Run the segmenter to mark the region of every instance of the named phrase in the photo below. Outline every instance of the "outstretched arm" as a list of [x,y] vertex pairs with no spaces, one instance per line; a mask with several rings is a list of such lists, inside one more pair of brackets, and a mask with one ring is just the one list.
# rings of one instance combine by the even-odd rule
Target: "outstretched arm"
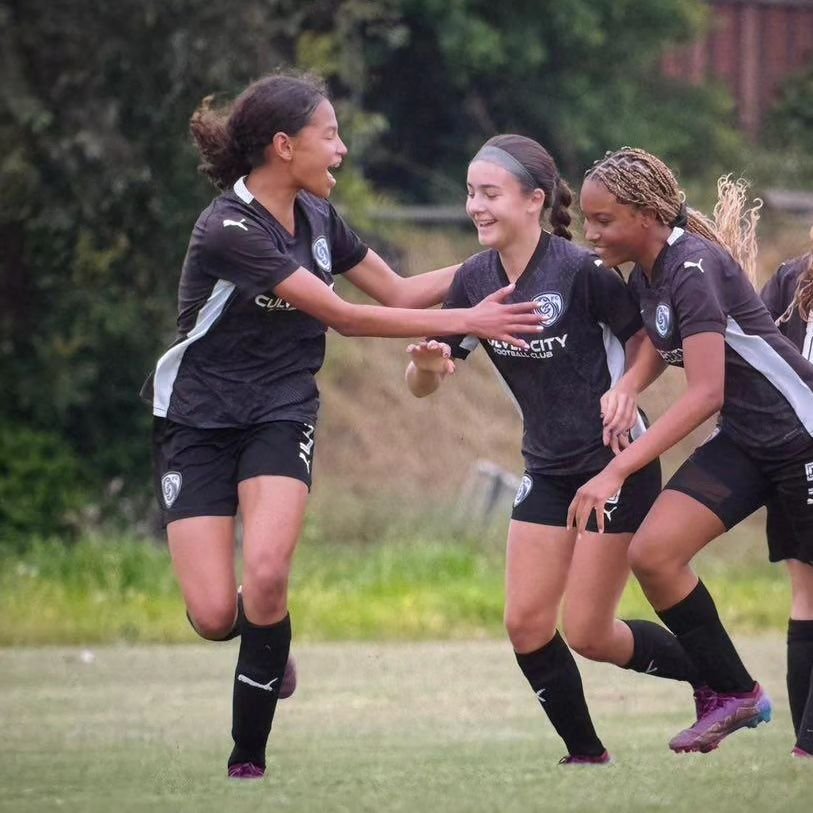
[[683,344],[687,389],[648,430],[644,435],[620,453],[599,473],[578,490],[569,508],[567,520],[568,528],[574,525],[581,531],[585,529],[591,513],[595,510],[599,529],[603,531],[603,507],[607,500],[615,494],[630,475],[642,468],[681,440],[722,407],[724,395],[725,369],[725,344],[723,335],[716,333],[699,333],[684,339]]
[[408,308],[428,308],[443,301],[459,264],[454,265],[408,277],[402,277],[390,268],[388,264],[373,250],[368,250],[363,260],[344,275],[352,284],[383,305],[391,307]]
[[350,336],[408,337],[432,335],[473,335],[505,341],[521,347],[528,346],[522,335],[536,334],[542,331],[534,302],[503,304],[515,286],[510,285],[494,293],[472,308],[418,310],[349,303],[337,295],[329,286],[305,269],[301,267],[274,287],[274,292],[296,308],[307,313],[341,333]]

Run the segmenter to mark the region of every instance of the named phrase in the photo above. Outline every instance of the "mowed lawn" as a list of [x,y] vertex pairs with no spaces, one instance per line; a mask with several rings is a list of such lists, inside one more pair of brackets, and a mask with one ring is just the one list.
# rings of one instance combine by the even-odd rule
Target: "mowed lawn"
[[569,768],[556,765],[563,749],[516,667],[508,645],[502,642],[308,644],[295,648],[301,680],[295,697],[281,703],[272,737],[267,780],[256,784],[229,783],[223,776],[229,747],[230,679],[237,645],[105,647],[89,651],[78,648],[0,649],[0,810],[21,813],[48,811],[253,811],[523,811],[811,811],[813,765],[791,759],[792,736],[784,689],[784,646],[780,635],[737,639],[746,660],[775,698],[776,714],[772,724],[737,733],[710,755],[672,755],[665,744],[692,716],[690,694],[684,686],[580,660],[597,728],[617,761],[610,768]]

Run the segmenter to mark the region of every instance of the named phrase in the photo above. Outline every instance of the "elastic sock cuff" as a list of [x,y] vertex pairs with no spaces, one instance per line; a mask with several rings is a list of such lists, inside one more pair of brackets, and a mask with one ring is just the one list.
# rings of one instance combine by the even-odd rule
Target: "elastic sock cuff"
[[546,653],[550,654],[563,648],[568,648],[557,629],[552,639],[535,651],[528,653],[519,653],[515,651],[515,657],[521,668],[525,663],[535,660],[537,657]]

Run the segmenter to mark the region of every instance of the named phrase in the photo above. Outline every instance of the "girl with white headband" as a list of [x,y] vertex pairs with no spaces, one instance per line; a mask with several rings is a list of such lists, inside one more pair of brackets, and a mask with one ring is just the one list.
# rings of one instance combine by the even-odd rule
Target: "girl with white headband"
[[[466,355],[481,343],[516,400],[524,422],[522,449],[526,468],[514,504],[507,544],[505,624],[519,664],[540,704],[568,749],[563,765],[607,764],[611,760],[591,721],[577,664],[556,626],[564,602],[563,630],[570,647],[584,656],[661,677],[689,681],[697,690],[693,665],[670,632],[649,621],[620,621],[615,616],[628,575],[627,545],[660,490],[660,467],[656,459],[627,481],[603,506],[604,532],[600,537],[594,521],[580,536],[566,525],[568,507],[579,486],[600,470],[630,441],[625,430],[632,425],[635,437],[645,429],[634,400],[617,391],[603,398],[625,372],[625,358],[643,338],[642,319],[619,274],[603,265],[596,255],[571,243],[569,204],[573,197],[549,153],[534,140],[516,135],[500,135],[489,140],[468,165],[467,210],[485,250],[464,262],[453,281],[444,307],[471,307],[510,282],[516,285],[513,296],[537,302],[545,330],[524,349],[464,335],[410,345],[406,381],[417,398],[431,394]],[[542,226],[547,213],[551,231]]]

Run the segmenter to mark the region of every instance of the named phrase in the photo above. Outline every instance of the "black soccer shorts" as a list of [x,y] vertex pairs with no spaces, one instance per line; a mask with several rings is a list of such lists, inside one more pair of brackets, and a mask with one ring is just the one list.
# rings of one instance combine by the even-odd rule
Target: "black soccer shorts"
[[668,482],[665,488],[682,492],[695,499],[717,515],[728,530],[763,505],[768,505],[767,530],[770,562],[793,558],[813,564],[813,440],[801,451],[797,449],[785,457],[774,454],[772,458],[757,458],[754,452],[748,452],[736,443],[723,431],[719,431],[694,451]]
[[314,426],[294,421],[274,421],[246,428],[203,429],[179,424],[167,419],[156,417],[153,424],[153,469],[155,490],[164,526],[177,519],[199,516],[235,516],[238,503],[238,482],[257,476],[266,475],[290,477],[304,482],[310,490],[314,448]]
[[[568,510],[578,488],[599,472],[593,471],[585,474],[571,475],[554,475],[530,472],[525,472],[515,499],[511,519],[532,523],[565,528]],[[635,533],[660,492],[661,484],[661,472],[659,460],[655,460],[626,480],[618,494],[606,502],[604,508],[604,533]],[[587,531],[598,531],[594,511],[588,522]]]

